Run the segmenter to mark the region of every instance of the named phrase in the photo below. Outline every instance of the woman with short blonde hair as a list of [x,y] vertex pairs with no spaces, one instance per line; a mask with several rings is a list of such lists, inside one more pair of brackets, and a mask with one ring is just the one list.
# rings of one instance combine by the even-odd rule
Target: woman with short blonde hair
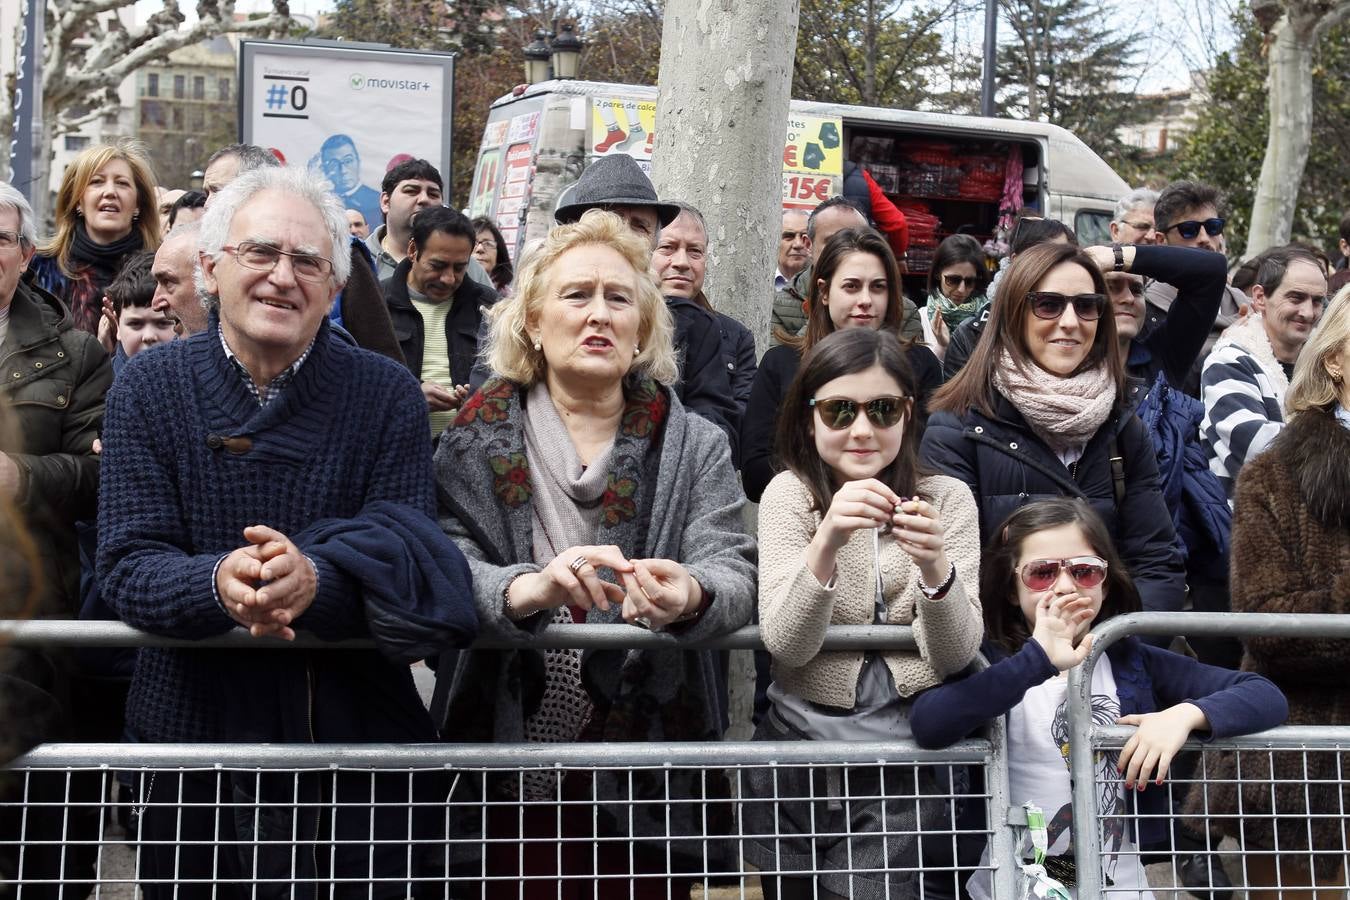
[[[730,632],[749,620],[756,593],[755,546],[740,517],[744,503],[726,438],[717,426],[685,409],[670,384],[676,379],[671,317],[649,269],[650,249],[612,213],[592,209],[527,252],[513,296],[496,303],[486,358],[497,374],[465,403],[441,439],[434,462],[443,505],[442,526],[470,560],[481,631],[494,643],[519,649],[462,651],[455,661],[445,707],[433,710],[451,739],[505,742],[643,741],[718,741],[726,725],[725,688],[715,652],[685,648],[687,643]],[[717,774],[597,772],[546,773],[488,783],[488,805],[451,805],[486,820],[462,823],[466,832],[493,838],[482,864],[514,897],[519,877],[587,879],[598,872],[657,876],[630,882],[637,896],[688,897],[694,874],[733,857],[716,853],[720,843],[673,839],[720,826],[701,821],[703,798],[728,795],[729,785]],[[554,625],[581,621],[667,630],[676,640],[662,649],[586,652],[535,649],[529,640]],[[628,805],[628,799],[659,790],[683,803]],[[602,799],[593,814],[556,803],[588,797]],[[520,806],[495,804],[504,797],[526,801]],[[636,843],[602,839],[632,836]]]
[[56,231],[52,239],[41,246],[33,264],[37,284],[69,305],[76,327],[96,334],[102,310],[103,291],[112,280],[124,259],[135,252],[157,249],[161,239],[155,177],[142,144],[127,139],[112,144],[96,145],[82,151],[64,173],[55,206]]

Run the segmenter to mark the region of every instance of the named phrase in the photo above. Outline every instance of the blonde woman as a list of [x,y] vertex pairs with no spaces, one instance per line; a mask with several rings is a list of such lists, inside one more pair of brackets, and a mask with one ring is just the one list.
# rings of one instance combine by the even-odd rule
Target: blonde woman
[[102,310],[102,295],[126,256],[141,250],[157,250],[161,237],[155,177],[141,144],[123,140],[114,144],[92,146],[81,152],[64,173],[55,206],[56,234],[40,248],[33,262],[35,282],[67,304],[77,328],[96,334]]

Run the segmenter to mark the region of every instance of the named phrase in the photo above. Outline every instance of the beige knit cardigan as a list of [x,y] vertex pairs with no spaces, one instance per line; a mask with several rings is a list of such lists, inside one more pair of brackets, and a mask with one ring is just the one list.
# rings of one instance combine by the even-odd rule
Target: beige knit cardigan
[[[871,530],[857,530],[838,553],[833,587],[822,586],[805,563],[805,551],[823,517],[810,509],[810,496],[804,484],[790,471],[778,474],[765,489],[759,508],[759,607],[761,635],[774,660],[773,676],[781,688],[810,702],[850,710],[856,703],[856,687],[865,657],[862,651],[819,652],[828,625],[874,623],[875,576]],[[890,651],[883,656],[900,695],[907,698],[965,667],[977,653],[984,631],[978,596],[980,537],[977,506],[966,484],[951,477],[936,475],[920,479],[917,492],[935,506],[944,527],[946,555],[956,568],[956,579],[944,598],[930,601],[919,588],[919,568],[890,535],[881,536],[880,555],[887,624],[912,625],[920,652]]]

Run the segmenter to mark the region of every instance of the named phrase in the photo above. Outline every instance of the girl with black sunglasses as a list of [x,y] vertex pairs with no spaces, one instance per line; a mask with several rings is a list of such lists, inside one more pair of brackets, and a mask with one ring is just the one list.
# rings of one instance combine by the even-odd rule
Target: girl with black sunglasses
[[919,455],[932,467],[969,484],[979,506],[983,541],[992,539],[995,527],[1018,507],[1035,500],[1063,496],[1087,499],[1107,523],[1136,581],[1146,609],[1179,610],[1185,597],[1184,571],[1172,520],[1160,490],[1157,459],[1147,431],[1135,414],[1144,388],[1128,380],[1102,273],[1093,259],[1069,244],[1040,244],[1020,253],[1009,269],[990,309],[989,321],[967,364],[934,395]]
[[936,250],[928,280],[928,301],[919,311],[925,342],[941,360],[956,328],[966,321],[981,316],[989,304],[985,294],[989,279],[985,253],[979,241],[969,235],[957,234],[945,238]]
[[[912,725],[915,741],[924,748],[943,748],[971,734],[997,716],[1007,716],[1011,805],[1033,802],[1043,810],[1049,835],[1045,870],[1070,890],[1076,881],[1071,848],[1073,791],[1068,765],[1067,672],[1088,657],[1092,623],[1140,610],[1139,596],[1101,518],[1082,500],[1056,499],[1024,505],[1003,522],[982,556],[980,585],[987,639],[982,648],[990,667],[923,693],[914,703]],[[1112,645],[1092,669],[1093,722],[1137,726],[1121,751],[1098,753],[1094,786],[1104,832],[1102,866],[1115,898],[1152,898],[1138,850],[1169,838],[1167,791],[1159,790],[1175,754],[1193,733],[1219,739],[1279,726],[1288,714],[1287,702],[1278,688],[1263,676],[1211,666],[1128,637]],[[966,885],[971,898],[990,898],[989,871],[981,868]],[[990,863],[987,849],[981,867]]]
[[[915,380],[899,340],[889,331],[860,329],[830,334],[810,349],[786,396],[778,430],[778,454],[786,469],[769,483],[759,506],[759,608],[761,633],[774,661],[769,710],[754,733],[757,740],[906,740],[909,736],[909,697],[969,664],[981,639],[981,617],[976,594],[979,547],[975,505],[967,487],[955,479],[926,473],[918,466],[914,406]],[[749,770],[745,800],[746,833],[774,836],[745,842],[745,857],[763,871],[803,874],[761,877],[766,898],[829,896],[910,898],[919,896],[919,849],[913,835],[927,827],[952,831],[948,802],[934,797],[954,788],[934,767],[891,767],[865,769]],[[918,652],[820,651],[827,626],[834,624],[913,625]]]

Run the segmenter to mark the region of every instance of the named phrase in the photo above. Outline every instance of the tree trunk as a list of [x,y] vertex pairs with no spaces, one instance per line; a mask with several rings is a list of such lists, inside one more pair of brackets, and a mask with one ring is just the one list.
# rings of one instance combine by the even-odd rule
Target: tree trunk
[[689,201],[705,215],[709,234],[709,264],[705,291],[713,306],[746,324],[762,348],[768,336],[778,232],[781,226],[782,163],[799,13],[799,0],[673,0],[667,4],[663,27],[656,134],[652,176],[660,197]]
[[1299,190],[1310,149],[1313,110],[1312,53],[1319,15],[1301,7],[1305,4],[1291,3],[1286,11],[1272,27],[1269,54],[1268,97],[1269,124],[1267,146],[1253,204],[1250,229],[1245,255],[1251,257],[1271,247],[1288,243]]
[[[709,242],[708,269],[704,290],[714,307],[747,325],[762,350],[768,337],[781,209],[783,159],[799,13],[799,0],[669,0],[664,14],[652,178],[661,199],[681,199],[696,206],[706,218]],[[730,654],[728,677],[732,739],[749,739],[755,676],[751,653],[742,651]]]

